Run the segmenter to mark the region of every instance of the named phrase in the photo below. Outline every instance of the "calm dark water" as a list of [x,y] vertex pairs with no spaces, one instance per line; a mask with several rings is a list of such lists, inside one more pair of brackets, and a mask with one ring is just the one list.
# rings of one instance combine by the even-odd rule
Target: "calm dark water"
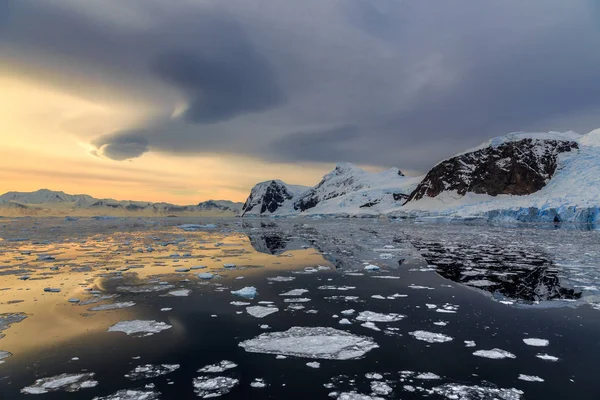
[[[206,374],[196,370],[227,359],[239,366],[214,375],[236,378],[240,383],[221,397],[233,399],[263,398],[286,399],[327,398],[331,392],[353,392],[390,399],[451,398],[441,387],[480,387],[479,394],[467,389],[457,398],[598,399],[595,367],[600,349],[600,311],[594,309],[596,276],[594,269],[596,232],[557,233],[534,230],[398,224],[379,221],[280,221],[275,224],[232,220],[209,221],[217,226],[189,232],[172,225],[190,222],[177,220],[135,221],[131,220],[103,221],[18,220],[6,222],[1,237],[0,314],[23,313],[28,317],[4,330],[0,349],[13,353],[0,364],[0,398],[90,399],[152,384],[162,400],[196,398],[192,380]],[[292,327],[329,327],[371,338],[379,347],[354,360],[334,360],[291,357],[277,359],[274,354],[249,353],[237,344],[267,332],[283,332]],[[57,391],[39,395],[21,394],[21,390],[41,378],[84,371],[93,372],[99,385],[74,392]],[[122,320],[153,320],[168,323],[172,328],[145,338],[106,330]],[[146,364],[181,364],[174,373],[134,382],[125,377],[134,367]],[[260,319],[249,315],[245,306],[233,306],[231,301],[272,302],[280,311]],[[356,318],[361,311],[405,315],[397,322],[374,322],[379,331],[364,327]],[[290,309],[281,293],[305,288],[303,309]],[[379,373],[393,392],[386,395],[373,393],[367,373]],[[149,285],[164,282],[175,288],[151,293],[128,293],[121,288]],[[442,343],[427,343],[409,334],[416,331],[437,332],[453,339]],[[492,359],[472,355],[477,350],[503,349],[516,358]],[[134,307],[107,311],[89,311],[95,305],[133,301]],[[252,301],[233,296],[229,291],[252,286],[259,293]],[[119,295],[91,305],[68,303],[71,297],[83,301],[107,295]],[[526,338],[548,339],[547,347],[532,347],[522,341]],[[190,289],[189,296],[176,297],[166,294],[176,289]],[[264,389],[249,386],[257,377],[265,380]],[[542,378],[543,382],[519,380],[520,374]],[[556,362],[539,359],[535,354],[546,354],[559,358]],[[197,273],[215,273],[212,280],[198,279]],[[418,379],[422,373],[436,374],[440,379]],[[365,264],[376,264],[380,271],[364,271]],[[275,276],[292,277],[292,281],[268,281]],[[207,266],[181,273],[174,270],[194,266]],[[320,369],[306,366],[310,361],[319,361]],[[46,287],[62,289],[59,293],[43,292]],[[347,308],[357,310],[354,315],[342,315]],[[353,287],[344,291],[322,286]],[[341,318],[350,319],[350,325],[339,324]],[[475,341],[475,347],[467,347],[464,341]],[[455,313],[438,312],[445,307]],[[230,262],[236,269],[222,267]],[[39,259],[48,254],[54,259]]]

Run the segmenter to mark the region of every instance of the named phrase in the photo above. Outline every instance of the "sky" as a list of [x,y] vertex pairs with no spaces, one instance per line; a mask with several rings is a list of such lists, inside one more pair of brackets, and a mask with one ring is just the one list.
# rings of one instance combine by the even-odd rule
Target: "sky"
[[517,131],[574,131],[585,133],[600,126],[600,3],[596,0],[314,0],[292,1],[270,0],[2,0],[0,10],[0,191],[27,191],[46,188],[101,197],[191,204],[210,199],[244,200],[254,183],[275,178],[296,184],[313,185],[338,162],[352,162],[373,171],[397,167],[413,176],[423,173],[440,160],[499,135]]

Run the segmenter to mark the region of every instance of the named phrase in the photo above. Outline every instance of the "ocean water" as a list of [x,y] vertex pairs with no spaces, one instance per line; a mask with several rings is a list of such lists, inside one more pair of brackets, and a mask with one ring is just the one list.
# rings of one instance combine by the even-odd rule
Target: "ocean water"
[[600,262],[599,232],[518,226],[419,224],[405,221],[292,219],[288,220],[194,219],[75,219],[3,219],[0,226],[0,363],[0,399],[36,398],[59,399],[125,398],[146,399],[182,399],[219,396],[234,399],[378,398],[521,399],[598,399],[595,367],[600,348]]

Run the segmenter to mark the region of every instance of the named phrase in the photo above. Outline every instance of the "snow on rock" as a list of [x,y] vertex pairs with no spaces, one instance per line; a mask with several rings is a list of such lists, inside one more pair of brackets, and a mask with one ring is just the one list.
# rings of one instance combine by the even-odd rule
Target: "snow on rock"
[[263,318],[271,314],[275,313],[279,311],[279,309],[275,307],[253,306],[246,308],[246,312],[252,316],[256,318]]
[[207,398],[217,397],[229,393],[233,388],[239,384],[239,380],[234,378],[219,376],[215,377],[209,376],[201,376],[193,379],[194,392],[200,397]]
[[360,336],[336,329],[327,327],[293,327],[284,332],[264,333],[255,338],[242,342],[238,345],[249,352],[273,354],[319,359],[330,359],[345,360],[358,358],[370,351],[379,347],[370,337]]
[[404,318],[406,316],[400,314],[390,313],[386,314],[378,313],[370,311],[364,311],[360,312],[356,319],[360,321],[371,322],[393,322],[398,321]]
[[494,349],[488,350],[479,350],[474,352],[473,355],[485,358],[494,359],[503,359],[508,358],[515,359],[516,357],[515,355],[507,351],[501,349],[495,348]]
[[173,326],[167,324],[163,322],[159,322],[152,320],[131,320],[129,321],[121,321],[112,326],[107,330],[110,332],[122,332],[128,335],[139,336],[149,336],[169,329]]
[[132,380],[136,380],[154,378],[172,373],[181,366],[178,364],[167,364],[157,365],[147,364],[138,366],[124,376]]
[[160,392],[155,392],[147,390],[142,390],[124,389],[117,392],[111,395],[100,397],[94,397],[93,400],[157,400],[160,396]]
[[533,338],[525,338],[524,337],[523,342],[529,346],[540,347],[544,347],[549,345],[549,340],[545,339]]
[[132,307],[136,305],[136,304],[137,303],[129,301],[131,302],[120,302],[108,304],[101,305],[90,308],[88,309],[91,311],[102,311],[120,309]]
[[245,287],[241,289],[236,291],[231,291],[231,294],[251,300],[255,298],[258,293],[256,288],[254,287]]
[[198,372],[207,373],[220,373],[230,369],[236,368],[237,364],[227,360],[223,360],[216,364],[214,364],[208,365],[198,370]]
[[453,339],[452,337],[438,333],[436,333],[420,330],[418,330],[413,332],[409,332],[409,334],[418,340],[424,341],[430,343],[442,343],[452,341]]
[[537,376],[526,375],[524,374],[520,374],[518,378],[520,380],[531,382],[544,382],[544,379],[541,378]]
[[75,392],[81,389],[92,388],[98,385],[97,381],[93,380],[95,373],[81,373],[75,374],[69,373],[65,373],[59,375],[45,378],[37,379],[33,385],[21,389],[21,393],[28,394],[42,394],[57,391]]
[[279,180],[272,180],[258,183],[252,188],[249,196],[245,202],[242,208],[241,216],[258,215],[268,215],[289,214],[293,212],[293,201],[310,188],[297,185],[289,185]]

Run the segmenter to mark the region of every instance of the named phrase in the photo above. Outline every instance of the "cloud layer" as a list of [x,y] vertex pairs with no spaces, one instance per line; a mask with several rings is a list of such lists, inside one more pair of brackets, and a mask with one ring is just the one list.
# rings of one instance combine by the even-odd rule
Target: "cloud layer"
[[309,0],[298,2],[229,0],[225,2],[181,0],[170,2],[155,0],[91,0],[84,2],[69,0],[8,0],[0,4],[0,71],[31,78],[93,101],[107,99],[145,104],[153,112],[144,122],[88,139],[99,155],[116,160],[131,159],[152,151],[189,155],[214,153],[243,155],[281,162],[323,162],[344,161],[421,170],[442,158],[493,136],[519,130],[589,130],[600,125],[600,49],[599,8],[592,0],[507,0],[500,2],[453,0],[439,2],[412,0]]

